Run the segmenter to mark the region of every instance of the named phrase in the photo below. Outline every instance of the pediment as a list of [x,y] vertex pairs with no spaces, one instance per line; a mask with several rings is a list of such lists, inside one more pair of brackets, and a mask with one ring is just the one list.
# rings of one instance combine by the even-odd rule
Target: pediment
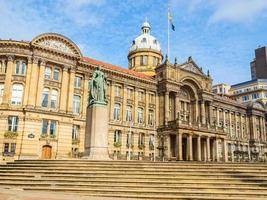
[[190,60],[187,62],[181,65],[180,68],[186,70],[200,75],[204,75],[206,76],[203,72],[201,68],[199,67],[198,66],[190,57]]
[[62,35],[54,33],[44,33],[46,34],[42,34],[36,37],[32,40],[32,44],[37,46],[55,51],[73,56],[81,57],[82,55],[80,50],[76,44],[69,39]]

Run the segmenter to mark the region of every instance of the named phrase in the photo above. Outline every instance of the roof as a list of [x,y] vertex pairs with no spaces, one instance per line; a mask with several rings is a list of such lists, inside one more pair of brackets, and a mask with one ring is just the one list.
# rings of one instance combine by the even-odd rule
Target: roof
[[267,79],[255,79],[253,80],[248,81],[244,82],[243,82],[233,85],[230,86],[232,87],[236,87],[248,85],[254,83],[267,83]]
[[114,65],[101,61],[93,59],[93,58],[86,57],[82,57],[82,60],[91,64],[95,65],[99,65],[105,68],[110,70],[119,72],[134,76],[138,78],[141,78],[147,80],[156,80],[152,77],[147,75],[131,70]]

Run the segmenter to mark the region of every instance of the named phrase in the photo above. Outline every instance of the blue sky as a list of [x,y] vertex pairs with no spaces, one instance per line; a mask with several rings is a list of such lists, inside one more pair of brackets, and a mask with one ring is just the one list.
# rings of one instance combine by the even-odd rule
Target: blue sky
[[176,57],[180,63],[186,60],[190,55],[204,71],[210,70],[214,83],[223,82],[233,84],[250,79],[250,69],[249,64],[254,57],[254,48],[267,45],[267,0],[151,0],[35,0],[0,0],[0,11],[1,15],[0,26],[0,39],[30,40],[39,34],[46,32],[57,32],[70,38],[80,47],[84,55],[127,68],[127,56],[131,41],[141,33],[140,27],[146,16],[152,28],[152,34],[160,41],[163,54],[166,55],[167,43],[167,6],[172,10],[176,31],[171,33],[171,62]]

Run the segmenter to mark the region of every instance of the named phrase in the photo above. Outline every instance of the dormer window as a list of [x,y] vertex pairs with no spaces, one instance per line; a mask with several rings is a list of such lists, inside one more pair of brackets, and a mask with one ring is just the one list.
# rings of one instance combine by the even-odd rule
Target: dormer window
[[153,40],[153,43],[156,44],[157,44],[157,40]]
[[132,44],[135,45],[135,40],[133,40]]

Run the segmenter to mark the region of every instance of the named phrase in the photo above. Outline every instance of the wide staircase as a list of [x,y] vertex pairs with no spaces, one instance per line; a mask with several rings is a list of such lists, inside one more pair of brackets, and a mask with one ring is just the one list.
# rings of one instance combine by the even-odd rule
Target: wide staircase
[[68,160],[18,160],[18,161],[7,163],[7,165],[0,165],[0,188],[18,188],[30,191],[47,191],[71,193],[87,196],[112,197],[111,199],[116,199],[120,197],[126,197],[136,199],[223,199],[248,200],[267,199],[267,163],[208,163],[186,162],[167,162],[109,161]]

